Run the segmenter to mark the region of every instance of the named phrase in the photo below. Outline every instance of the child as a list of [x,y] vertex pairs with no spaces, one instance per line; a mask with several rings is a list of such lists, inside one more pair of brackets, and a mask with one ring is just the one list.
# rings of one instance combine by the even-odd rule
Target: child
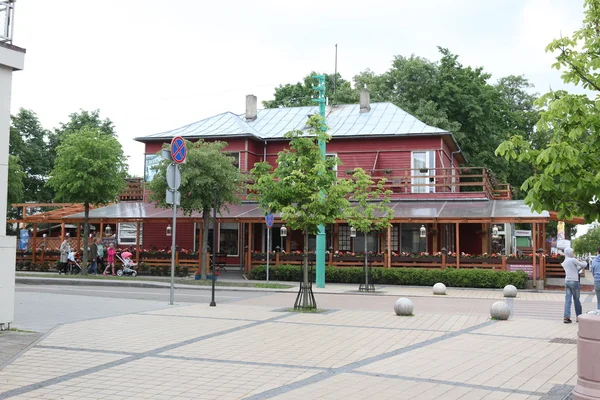
[[112,275],[116,277],[115,270],[115,259],[116,251],[113,244],[111,243],[107,251],[107,266],[103,274],[105,277],[109,268],[112,268]]
[[[76,255],[77,253],[75,251],[71,250],[68,255],[67,260],[68,258],[68,265],[71,270],[72,275],[73,274],[77,274],[81,271],[81,267],[78,264],[76,259]],[[76,269],[74,273],[74,268]]]

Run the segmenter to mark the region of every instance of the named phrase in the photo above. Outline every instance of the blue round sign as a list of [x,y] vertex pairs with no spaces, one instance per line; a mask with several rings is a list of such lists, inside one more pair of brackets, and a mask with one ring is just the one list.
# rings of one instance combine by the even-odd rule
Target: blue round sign
[[172,139],[171,146],[171,156],[174,163],[180,164],[185,162],[187,153],[186,145],[184,140],[181,136],[177,136]]
[[270,213],[265,216],[265,221],[268,228],[271,228],[273,224],[274,220],[274,215]]

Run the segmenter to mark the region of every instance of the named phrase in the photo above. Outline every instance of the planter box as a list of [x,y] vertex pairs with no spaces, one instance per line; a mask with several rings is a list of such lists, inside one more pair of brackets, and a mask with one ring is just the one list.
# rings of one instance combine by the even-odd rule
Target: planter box
[[460,264],[502,264],[502,259],[500,258],[461,258],[460,260]]
[[396,256],[392,256],[391,258],[391,262],[394,263],[440,263],[441,265],[441,258],[439,257],[416,257]]
[[[283,254],[279,256],[280,261],[303,261],[304,259],[304,255],[283,255]],[[308,256],[308,260],[311,261],[315,261],[317,257],[313,254],[309,254]]]

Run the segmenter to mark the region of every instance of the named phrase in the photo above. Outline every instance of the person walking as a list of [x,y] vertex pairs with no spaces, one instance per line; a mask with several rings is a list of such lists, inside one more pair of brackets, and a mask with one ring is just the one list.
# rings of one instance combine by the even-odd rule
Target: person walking
[[576,316],[576,321],[578,321],[578,316],[582,314],[582,306],[580,300],[580,291],[579,272],[585,267],[586,263],[578,260],[574,256],[573,249],[569,247],[564,249],[565,259],[561,265],[565,271],[565,286],[566,292],[565,296],[564,319],[564,323],[571,323],[570,314],[571,316],[571,301],[573,298]]
[[103,275],[106,276],[108,270],[112,267],[112,275],[116,277],[115,270],[115,259],[116,251],[113,244],[111,243],[107,251],[107,265],[105,270],[104,271]]
[[104,251],[105,253],[104,247],[100,238],[98,238],[97,241],[97,264],[101,271],[105,270],[106,265],[104,259]]
[[91,261],[90,265],[87,270],[88,275],[89,273],[90,275],[93,270],[94,275],[97,275],[97,260],[98,248],[96,242],[96,240],[94,240],[91,245],[89,249],[89,258]]
[[594,289],[596,294],[597,300],[597,309],[600,310],[600,246],[597,249],[597,255],[592,260],[590,269],[593,275],[594,281]]
[[63,272],[67,275],[68,263],[68,256],[71,251],[71,247],[70,245],[69,238],[65,237],[64,241],[61,243],[60,250],[60,256],[58,269],[59,275]]

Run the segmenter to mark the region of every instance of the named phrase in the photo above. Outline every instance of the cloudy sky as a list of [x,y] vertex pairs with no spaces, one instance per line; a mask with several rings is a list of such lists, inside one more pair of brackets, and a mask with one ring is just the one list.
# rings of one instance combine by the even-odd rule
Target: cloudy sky
[[54,128],[74,111],[100,109],[101,115],[114,121],[118,135],[129,157],[130,173],[143,175],[143,146],[132,139],[136,137],[172,129],[224,111],[243,112],[246,93],[256,94],[260,101],[272,98],[274,87],[281,83],[296,82],[311,71],[334,72],[334,44],[339,45],[338,70],[347,79],[367,68],[379,73],[387,70],[394,55],[418,55],[434,60],[439,59],[436,46],[443,46],[458,54],[463,64],[483,67],[496,78],[511,74],[523,74],[534,83],[538,92],[562,87],[559,73],[550,67],[554,57],[543,50],[552,39],[571,32],[581,25],[583,0],[319,0],[288,1],[276,0],[167,1],[147,0],[19,0],[16,5],[14,44],[27,49],[25,70],[14,75],[12,113],[22,107],[34,110],[46,128]]

